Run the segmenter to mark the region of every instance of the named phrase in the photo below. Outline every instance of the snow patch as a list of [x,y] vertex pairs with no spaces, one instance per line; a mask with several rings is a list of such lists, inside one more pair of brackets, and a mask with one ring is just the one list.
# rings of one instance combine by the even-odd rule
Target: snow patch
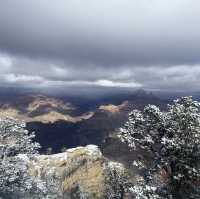
[[94,145],[87,145],[86,148],[85,148],[88,154],[89,155],[93,156],[102,157],[102,154],[98,146]]
[[82,150],[85,148],[83,147],[77,147],[75,148],[67,149],[67,152],[72,153],[77,150],[81,149]]

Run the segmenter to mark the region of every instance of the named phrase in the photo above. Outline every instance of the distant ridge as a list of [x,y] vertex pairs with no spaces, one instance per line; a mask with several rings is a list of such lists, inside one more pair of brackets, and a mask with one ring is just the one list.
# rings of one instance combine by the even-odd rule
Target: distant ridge
[[23,120],[27,122],[32,122],[53,123],[60,120],[61,120],[74,123],[79,122],[85,119],[88,119],[93,116],[92,112],[85,113],[81,115],[77,116],[71,116],[71,114],[76,108],[70,103],[64,103],[62,100],[42,95],[28,95],[26,96],[21,96],[16,99],[13,101],[4,104],[2,103],[0,107],[0,117],[12,117],[17,118]]

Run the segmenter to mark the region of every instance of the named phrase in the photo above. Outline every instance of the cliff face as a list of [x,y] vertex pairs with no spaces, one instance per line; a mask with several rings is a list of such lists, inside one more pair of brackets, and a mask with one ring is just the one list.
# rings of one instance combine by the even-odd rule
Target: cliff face
[[89,145],[85,147],[79,147],[72,149],[70,149],[63,153],[52,155],[39,155],[33,158],[34,159],[29,159],[25,156],[18,156],[26,162],[28,175],[34,178],[37,185],[41,190],[41,193],[36,195],[28,195],[24,198],[36,198],[41,199],[45,198],[58,199],[104,199],[108,198],[112,199],[117,198],[121,199],[125,198],[124,190],[121,184],[120,179],[125,176],[125,170],[121,164],[107,161],[102,155],[100,151],[97,146],[93,145]]

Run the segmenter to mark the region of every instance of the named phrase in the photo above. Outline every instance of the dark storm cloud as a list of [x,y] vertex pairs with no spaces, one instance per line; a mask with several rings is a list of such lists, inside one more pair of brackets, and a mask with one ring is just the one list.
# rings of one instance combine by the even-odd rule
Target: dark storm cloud
[[200,53],[200,16],[199,12],[200,2],[193,0],[110,0],[84,0],[58,0],[2,0],[0,4],[0,79],[3,84],[27,84],[32,85],[40,83],[45,86],[53,84],[65,85],[67,84],[98,85],[103,86],[142,87],[156,89],[179,89],[198,88],[200,80],[198,80],[200,61],[199,55]]

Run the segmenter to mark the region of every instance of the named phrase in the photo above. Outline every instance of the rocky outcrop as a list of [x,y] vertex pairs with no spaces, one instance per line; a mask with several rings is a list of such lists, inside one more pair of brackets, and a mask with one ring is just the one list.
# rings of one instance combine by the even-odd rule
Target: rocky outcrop
[[[41,187],[41,197],[38,193],[37,198],[66,199],[104,199],[108,198],[112,199],[122,199],[126,197],[124,189],[121,180],[123,177],[123,182],[126,175],[124,167],[118,163],[111,162],[105,159],[97,146],[93,145],[89,145],[85,147],[78,147],[59,154],[51,155],[39,155],[29,160],[26,156],[22,155],[18,156],[26,162],[28,175],[34,178],[36,183],[38,187]],[[37,196],[30,195],[26,198],[34,198]]]
[[121,113],[120,112],[127,107],[129,102],[128,101],[124,101],[122,104],[118,105],[109,104],[107,105],[101,105],[99,108],[99,110],[115,114],[117,113]]

